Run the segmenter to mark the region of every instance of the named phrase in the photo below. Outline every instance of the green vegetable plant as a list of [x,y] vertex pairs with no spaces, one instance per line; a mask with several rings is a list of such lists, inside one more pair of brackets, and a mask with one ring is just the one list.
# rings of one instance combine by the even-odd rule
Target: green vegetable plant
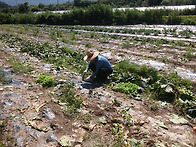
[[[83,60],[83,53],[75,51],[75,50],[67,48],[61,47],[56,48],[47,42],[42,43],[40,42],[32,42],[34,41],[24,39],[17,36],[13,36],[8,34],[3,34],[5,35],[0,35],[0,38],[6,42],[9,46],[9,47],[14,48],[20,46],[20,51],[22,52],[26,52],[31,55],[50,63],[56,65],[59,70],[59,67],[65,67],[73,70],[79,72],[81,72],[83,71],[86,65],[84,61]],[[78,69],[82,69],[79,71],[78,70]]]
[[113,90],[115,91],[124,93],[130,95],[136,96],[138,93],[138,86],[136,84],[129,82],[126,83],[122,82],[120,83],[119,83],[115,86],[114,86]]
[[174,73],[172,73],[161,75],[159,80],[155,83],[148,87],[149,88],[150,88],[155,97],[155,99],[171,102],[175,102],[174,101],[179,99],[179,98],[185,101],[186,100],[194,100],[194,95],[190,90],[192,86],[191,87],[191,83],[189,80],[183,79],[176,73],[172,72]]
[[55,81],[54,77],[49,76],[44,74],[42,74],[36,79],[36,83],[38,83],[42,85],[44,87],[48,87],[55,86],[57,82]]
[[159,77],[158,78],[158,73],[155,69],[148,67],[145,65],[140,66],[134,63],[131,63],[127,60],[125,60],[120,62],[114,66],[114,72],[111,78],[112,80],[113,81],[118,83],[121,82],[130,82],[135,84],[141,87],[146,88],[147,86],[147,84],[149,84],[153,83],[157,81]]
[[153,85],[153,91],[155,95],[155,98],[159,100],[165,101],[172,102],[174,101],[176,97],[175,98],[176,92],[175,86],[171,83],[164,84],[160,84],[159,81]]
[[57,35],[55,31],[51,31],[50,34],[50,36],[49,36],[51,40],[52,40],[56,41],[57,39]]

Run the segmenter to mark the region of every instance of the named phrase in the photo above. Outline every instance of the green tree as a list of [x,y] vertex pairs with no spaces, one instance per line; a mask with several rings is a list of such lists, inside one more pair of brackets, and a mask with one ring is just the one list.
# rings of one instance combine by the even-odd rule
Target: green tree
[[91,24],[98,25],[111,24],[112,22],[112,16],[113,12],[110,6],[108,6],[101,4],[102,5],[98,4],[95,4],[97,5],[92,5],[88,7],[85,11],[86,15],[86,23]]
[[24,2],[24,4],[20,4],[18,8],[19,13],[28,13],[29,9],[28,2],[26,2],[28,1]]
[[175,25],[180,24],[182,20],[181,19],[179,16],[179,11],[175,10],[176,11],[173,11],[169,14],[167,24],[171,24]]
[[0,24],[6,24],[13,23],[13,19],[11,14],[0,12]]
[[79,7],[81,3],[81,0],[74,0],[74,6]]
[[144,16],[143,20],[148,24],[161,24],[163,20],[162,19],[162,18],[165,14],[164,10],[162,9],[159,10],[157,9],[152,10],[154,9],[150,10],[146,10]]
[[30,9],[30,11],[35,12],[41,11],[40,10],[38,6],[31,6]]
[[75,24],[79,25],[80,23],[80,25],[85,24],[85,13],[84,9],[80,8],[75,9],[77,8],[73,9],[72,13],[71,13],[73,20],[73,24]]
[[161,3],[161,5],[167,6],[170,5],[170,0],[163,0]]
[[41,9],[42,9],[46,6],[45,5],[41,3],[37,6]]
[[136,24],[141,23],[141,18],[143,14],[144,13],[138,10],[134,10],[126,9],[125,12],[126,20],[126,24]]
[[117,10],[114,11],[114,23],[116,23],[118,25],[124,24],[126,20],[126,17],[124,11],[122,11],[117,9]]

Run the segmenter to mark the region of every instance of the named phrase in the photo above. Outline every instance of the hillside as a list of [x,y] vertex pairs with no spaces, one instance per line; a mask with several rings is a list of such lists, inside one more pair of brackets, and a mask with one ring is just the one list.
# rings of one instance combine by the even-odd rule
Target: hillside
[[5,3],[0,1],[0,9],[3,8],[7,8],[11,6]]

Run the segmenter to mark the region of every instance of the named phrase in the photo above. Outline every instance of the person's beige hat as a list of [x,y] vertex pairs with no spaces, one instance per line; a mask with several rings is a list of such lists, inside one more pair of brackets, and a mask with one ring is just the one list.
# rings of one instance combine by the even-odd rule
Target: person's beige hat
[[85,60],[83,61],[89,61],[90,60],[91,61],[96,58],[99,54],[99,52],[94,52],[90,50],[91,51],[87,51],[86,55],[83,59]]

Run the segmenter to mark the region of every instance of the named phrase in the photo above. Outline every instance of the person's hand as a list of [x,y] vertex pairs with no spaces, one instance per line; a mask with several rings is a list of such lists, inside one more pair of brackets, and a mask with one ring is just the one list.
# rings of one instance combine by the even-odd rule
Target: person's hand
[[86,69],[83,73],[82,78],[83,81],[85,81],[85,76],[87,72],[87,71]]
[[84,79],[85,82],[92,82],[94,80],[90,77],[86,78],[88,79]]
[[86,69],[83,73],[84,76],[87,72]]

